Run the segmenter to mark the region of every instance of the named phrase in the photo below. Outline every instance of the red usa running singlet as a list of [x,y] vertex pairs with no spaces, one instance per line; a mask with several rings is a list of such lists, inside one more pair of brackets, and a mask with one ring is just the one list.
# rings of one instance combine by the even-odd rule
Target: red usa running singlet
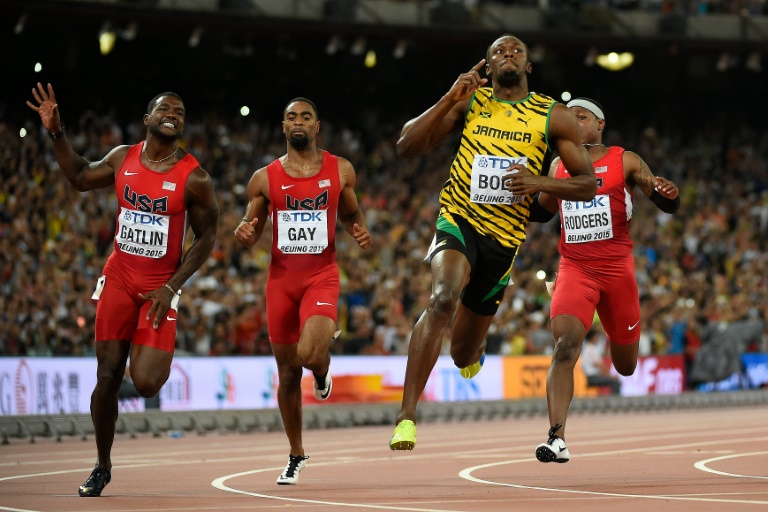
[[144,141],[131,147],[115,179],[115,188],[118,201],[118,210],[114,243],[114,251],[110,258],[143,276],[170,275],[176,270],[181,260],[185,236],[188,226],[187,210],[184,200],[184,192],[189,174],[200,165],[194,156],[187,154],[167,172],[156,172],[141,164],[140,156]]
[[[560,254],[564,257],[577,260],[618,259],[631,254],[633,245],[629,232],[629,225],[632,215],[632,194],[627,190],[624,177],[623,160],[624,148],[612,146],[604,157],[593,163],[597,184],[597,194],[592,201],[576,201],[558,200],[561,225]],[[562,162],[558,164],[555,177],[559,179],[565,178],[569,175]]]
[[323,150],[323,162],[320,170],[315,176],[304,178],[297,178],[289,176],[278,159],[267,165],[273,230],[272,255],[271,265],[282,269],[294,271],[309,271],[336,264],[335,233],[339,196],[341,192],[337,157]]

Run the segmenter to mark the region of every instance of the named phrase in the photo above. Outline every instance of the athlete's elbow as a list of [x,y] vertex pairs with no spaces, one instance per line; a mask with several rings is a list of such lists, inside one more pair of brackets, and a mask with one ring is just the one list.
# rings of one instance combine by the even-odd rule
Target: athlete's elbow
[[399,157],[405,159],[412,159],[418,156],[415,150],[411,146],[401,138],[396,145],[396,151]]
[[579,192],[583,197],[578,198],[579,201],[590,201],[594,199],[596,195],[597,191],[597,183],[595,179],[591,178],[583,181],[585,182],[580,186]]
[[399,157],[405,159],[412,159],[420,156],[425,153],[428,148],[428,143],[426,146],[413,138],[403,134],[396,144],[396,151]]

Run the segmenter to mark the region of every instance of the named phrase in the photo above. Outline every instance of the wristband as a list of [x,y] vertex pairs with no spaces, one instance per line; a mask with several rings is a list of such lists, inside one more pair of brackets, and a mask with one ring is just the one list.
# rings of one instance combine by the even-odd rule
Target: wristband
[[170,290],[173,294],[175,294],[177,293],[169,284],[165,283],[164,286],[165,287]]
[[57,132],[52,132],[48,131],[48,136],[53,140],[57,140],[64,137],[65,135],[65,131],[63,125],[61,131]]
[[663,196],[655,189],[654,189],[649,197],[650,200],[662,211],[666,213],[671,214],[675,213],[679,208],[681,203],[679,194],[675,199],[670,199]]
[[542,206],[539,201],[539,195],[537,194],[533,199],[529,212],[529,221],[532,222],[545,223],[551,220],[555,215],[555,213],[551,212]]

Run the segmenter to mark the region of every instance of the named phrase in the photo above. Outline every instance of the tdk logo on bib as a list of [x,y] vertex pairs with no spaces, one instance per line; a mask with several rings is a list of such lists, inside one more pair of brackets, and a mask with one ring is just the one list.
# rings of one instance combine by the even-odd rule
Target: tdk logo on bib
[[148,214],[140,213],[135,211],[125,210],[123,216],[125,220],[134,224],[147,225],[163,226],[165,217]]
[[488,157],[482,156],[478,161],[477,165],[482,168],[488,168],[492,169],[503,170],[507,169],[514,163],[512,159],[508,158],[500,157]]
[[585,202],[583,201],[563,201],[563,209],[568,210],[584,210],[598,208],[604,208],[608,206],[607,202],[608,200],[607,196],[597,196],[593,200]]
[[305,211],[290,211],[292,212],[283,211],[281,214],[283,221],[290,222],[323,222],[323,215],[324,211],[313,211],[309,212]]

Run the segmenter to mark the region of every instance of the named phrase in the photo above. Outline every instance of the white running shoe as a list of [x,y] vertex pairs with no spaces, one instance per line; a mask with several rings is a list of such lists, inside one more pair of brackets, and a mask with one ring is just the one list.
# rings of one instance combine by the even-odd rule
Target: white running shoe
[[564,440],[562,438],[555,436],[551,436],[548,441],[537,446],[535,454],[538,460],[545,463],[550,462],[565,463],[570,460],[570,455]]
[[324,377],[324,385],[321,389],[319,386],[316,378],[313,379],[314,397],[319,401],[323,401],[329,398],[332,390],[332,379],[329,370]]
[[277,485],[296,485],[299,480],[299,474],[306,464],[306,460],[310,457],[306,456],[294,456],[289,454],[289,462],[284,470],[277,480]]

